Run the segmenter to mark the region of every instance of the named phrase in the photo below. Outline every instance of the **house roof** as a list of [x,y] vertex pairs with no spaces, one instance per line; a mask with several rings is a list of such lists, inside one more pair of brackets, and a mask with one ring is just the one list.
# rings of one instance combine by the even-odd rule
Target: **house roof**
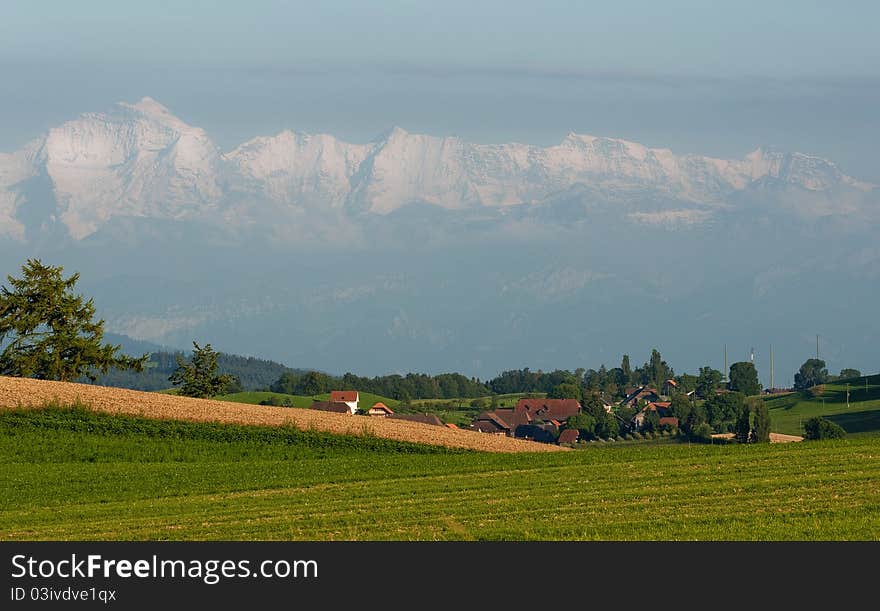
[[376,402],[370,409],[370,411],[375,410],[379,410],[383,411],[387,414],[393,414],[394,412],[382,402]]
[[474,420],[475,423],[479,421],[487,422],[491,422],[496,426],[502,429],[507,430],[515,428],[516,424],[514,417],[514,409],[501,409],[499,410],[482,412]]
[[435,415],[431,414],[394,414],[389,417],[394,419],[398,419],[438,426],[446,426],[441,419]]
[[645,405],[644,410],[650,410],[654,411],[658,410],[668,410],[671,404],[671,402],[654,401],[656,402],[650,402]]
[[561,432],[558,439],[558,443],[562,444],[565,443],[573,443],[578,440],[579,436],[579,431],[576,429],[566,429]]
[[676,417],[662,417],[658,420],[660,425],[668,424],[674,427],[679,427],[679,419]]
[[331,391],[330,396],[330,402],[357,402],[359,398],[358,391]]
[[311,407],[313,409],[330,412],[351,414],[350,409],[345,402],[323,401],[314,401]]
[[675,380],[671,379],[668,379],[665,382],[665,383],[670,385],[677,388],[678,384]]
[[498,422],[488,419],[484,419],[482,420],[474,420],[471,425],[472,429],[482,432],[496,433],[500,432],[505,433],[510,429],[506,426],[501,426]]
[[644,398],[653,395],[659,398],[659,395],[653,387],[643,386],[631,390],[627,394],[622,403],[630,403],[635,400]]
[[519,400],[513,412],[523,412],[526,417],[526,421],[538,418],[545,420],[564,420],[580,412],[581,408],[579,401],[572,399],[529,399],[525,398]]
[[445,427],[452,429],[458,429],[459,427],[453,423],[446,423]]

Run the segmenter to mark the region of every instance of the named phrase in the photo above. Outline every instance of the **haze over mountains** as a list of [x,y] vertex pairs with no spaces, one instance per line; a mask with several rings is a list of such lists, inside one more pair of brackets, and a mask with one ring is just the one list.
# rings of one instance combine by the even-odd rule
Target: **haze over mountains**
[[817,332],[826,338],[828,365],[878,370],[873,344],[880,334],[875,314],[880,251],[874,237],[880,218],[880,188],[847,175],[829,159],[759,148],[742,159],[727,160],[673,152],[612,138],[570,134],[556,146],[468,143],[457,138],[416,135],[396,127],[369,143],[347,143],[330,135],[283,132],[253,139],[223,153],[203,130],[188,125],[155,100],[146,99],[68,121],[16,152],[0,153],[0,272],[14,273],[25,257],[37,256],[83,274],[82,286],[95,296],[110,329],[138,338],[186,348],[192,338],[212,342],[222,350],[278,359],[292,366],[362,373],[454,370],[486,378],[505,368],[614,367],[624,351],[640,362],[655,345],[678,369],[720,364],[721,345],[727,342],[736,361],[756,347],[760,359],[773,342],[780,386],[811,351]]

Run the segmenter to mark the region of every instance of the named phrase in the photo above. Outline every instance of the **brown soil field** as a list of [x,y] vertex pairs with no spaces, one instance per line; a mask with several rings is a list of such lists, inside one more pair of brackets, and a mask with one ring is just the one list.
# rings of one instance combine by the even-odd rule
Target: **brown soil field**
[[803,441],[803,437],[799,436],[783,434],[779,433],[770,433],[770,443],[783,443],[798,442]]
[[[799,436],[790,435],[778,433],[770,433],[770,443],[787,443],[803,441],[803,438]],[[712,437],[722,439],[732,439],[735,435],[732,433],[722,433],[720,434],[713,434]]]
[[338,434],[369,435],[402,441],[491,452],[543,452],[568,450],[558,446],[471,431],[389,419],[331,413],[307,409],[274,407],[235,403],[89,385],[0,376],[0,408],[39,407],[47,402],[56,401],[62,404],[82,403],[97,411],[115,414],[125,414],[150,418],[257,425],[294,425],[303,430],[314,429]]

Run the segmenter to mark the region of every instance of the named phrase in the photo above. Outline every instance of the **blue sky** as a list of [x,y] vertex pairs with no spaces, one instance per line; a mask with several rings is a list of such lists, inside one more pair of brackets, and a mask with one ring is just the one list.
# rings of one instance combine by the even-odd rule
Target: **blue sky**
[[51,126],[82,112],[102,110],[115,102],[151,95],[189,122],[204,127],[226,149],[248,138],[290,129],[330,132],[352,140],[366,141],[393,125],[420,132],[457,135],[479,141],[557,142],[569,131],[623,137],[684,152],[739,156],[759,146],[774,146],[828,156],[859,177],[880,182],[880,170],[870,156],[880,133],[880,44],[876,35],[880,4],[872,2],[598,2],[287,2],[264,0],[245,2],[120,2],[86,0],[17,2],[4,5],[0,33],[0,150],[11,151]]
[[875,35],[880,12],[877,2],[757,1],[576,2],[555,0],[539,2],[473,1],[424,2],[389,0],[378,2],[349,1],[297,2],[258,0],[246,2],[172,1],[131,2],[84,0],[78,2],[37,0],[6,5],[0,31],[0,52],[4,57],[125,61],[270,62],[354,62],[448,64],[463,66],[529,66],[551,70],[589,70],[648,74],[720,76],[878,76],[880,54]]

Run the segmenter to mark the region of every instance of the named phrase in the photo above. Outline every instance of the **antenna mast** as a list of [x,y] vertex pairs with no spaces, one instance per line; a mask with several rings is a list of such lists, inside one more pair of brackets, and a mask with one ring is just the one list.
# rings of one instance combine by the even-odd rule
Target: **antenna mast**
[[772,343],[770,346],[770,388],[771,390],[775,388],[774,383],[774,373],[773,356]]

